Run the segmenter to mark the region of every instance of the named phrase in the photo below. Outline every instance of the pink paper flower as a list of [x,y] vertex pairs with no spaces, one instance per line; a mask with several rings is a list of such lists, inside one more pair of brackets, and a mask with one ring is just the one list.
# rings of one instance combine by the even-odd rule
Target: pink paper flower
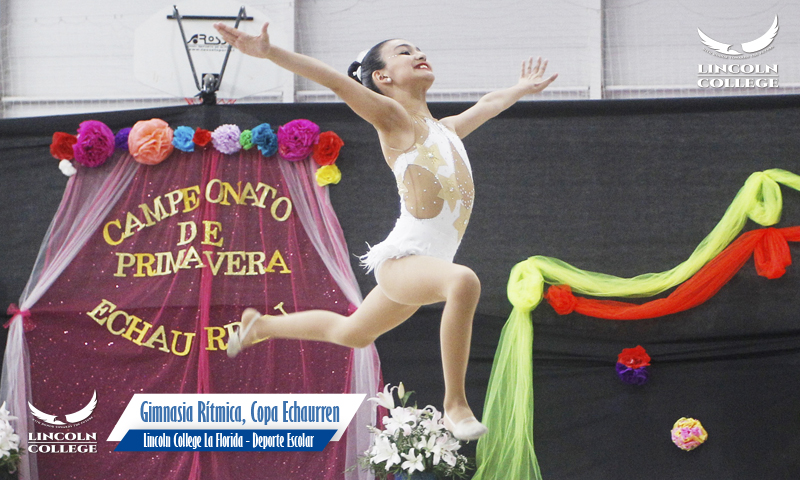
[[290,161],[297,161],[308,157],[319,137],[319,126],[309,120],[299,119],[290,122],[278,128],[278,150],[281,157]]
[[150,120],[137,122],[132,128],[128,137],[128,141],[129,151],[136,161],[149,165],[155,165],[160,163],[170,155],[174,148],[172,144],[173,135],[173,131],[165,121],[155,118]]
[[115,145],[114,134],[110,128],[101,122],[93,120],[89,120],[81,123],[78,129],[77,143],[73,145],[74,160],[78,163],[87,167],[97,167],[105,163],[108,158],[114,153]]
[[695,419],[683,417],[675,423],[671,432],[672,441],[677,446],[683,450],[688,451],[695,449],[707,440],[708,434],[699,421]]

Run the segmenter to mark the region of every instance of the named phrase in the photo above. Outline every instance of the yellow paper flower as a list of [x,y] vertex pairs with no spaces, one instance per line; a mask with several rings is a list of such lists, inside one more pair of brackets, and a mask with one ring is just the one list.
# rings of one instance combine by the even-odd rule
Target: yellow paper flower
[[320,167],[316,173],[316,181],[319,186],[323,186],[331,184],[338,184],[342,177],[341,171],[339,169],[335,164]]
[[696,419],[683,417],[676,421],[671,432],[672,441],[680,448],[686,451],[692,450],[706,441],[708,434],[700,422]]

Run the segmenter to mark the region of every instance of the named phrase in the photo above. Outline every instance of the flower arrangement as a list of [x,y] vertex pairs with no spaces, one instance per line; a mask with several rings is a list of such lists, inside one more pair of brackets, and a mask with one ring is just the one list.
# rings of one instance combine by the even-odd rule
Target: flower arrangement
[[[389,415],[382,418],[383,430],[368,425],[374,436],[373,445],[361,458],[362,465],[368,468],[379,478],[385,479],[389,473],[399,476],[410,476],[418,472],[433,473],[437,478],[450,477],[464,478],[470,465],[466,457],[457,453],[461,445],[444,426],[441,413],[430,405],[422,409],[405,405],[413,392],[406,392],[402,383],[396,387],[386,385],[382,393],[378,393],[376,398],[369,399],[389,410]],[[402,406],[395,406],[393,391],[396,391]]]
[[649,380],[649,373],[647,368],[651,359],[644,348],[640,345],[633,348],[625,348],[618,356],[616,367],[617,374],[622,381],[628,384],[637,385],[643,385]]
[[320,186],[338,183],[341,179],[341,172],[335,164],[344,141],[333,131],[322,132],[316,123],[303,119],[293,120],[278,128],[277,134],[267,122],[250,129],[240,130],[239,126],[228,124],[219,126],[213,131],[185,126],[178,126],[173,130],[166,121],[155,118],[137,122],[134,126],[121,129],[115,135],[107,125],[95,120],[89,120],[80,124],[77,136],[63,132],[54,133],[50,149],[51,155],[60,161],[59,167],[65,175],[70,176],[76,173],[73,161],[87,167],[100,167],[117,150],[127,150],[139,164],[155,165],[167,159],[175,149],[186,153],[211,146],[221,153],[229,155],[256,147],[265,158],[277,155],[284,160],[295,162],[310,158],[318,165],[316,180]]
[[706,441],[708,434],[700,422],[696,419],[683,417],[676,421],[671,431],[671,437],[674,444],[684,451],[689,451],[696,448]]
[[13,475],[18,469],[21,455],[24,454],[24,449],[19,446],[20,440],[10,423],[10,420],[16,420],[18,417],[11,416],[8,411],[5,402],[0,407],[0,469]]

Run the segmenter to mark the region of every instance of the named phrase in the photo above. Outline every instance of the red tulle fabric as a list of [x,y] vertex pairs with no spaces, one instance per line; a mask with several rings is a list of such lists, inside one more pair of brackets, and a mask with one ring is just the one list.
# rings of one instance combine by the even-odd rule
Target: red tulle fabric
[[791,256],[788,243],[800,241],[800,227],[790,227],[781,229],[769,228],[751,231],[742,235],[709,263],[667,297],[639,305],[625,302],[593,299],[573,296],[569,285],[555,285],[550,287],[544,297],[561,316],[574,311],[588,316],[613,320],[635,320],[659,317],[687,310],[703,303],[715,295],[742,267],[753,254],[757,274],[770,279],[780,278],[791,263]]

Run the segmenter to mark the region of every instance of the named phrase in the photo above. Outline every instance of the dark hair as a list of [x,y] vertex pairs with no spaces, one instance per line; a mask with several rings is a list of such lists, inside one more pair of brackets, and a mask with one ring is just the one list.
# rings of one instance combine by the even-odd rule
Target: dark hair
[[[378,93],[383,94],[374,82],[372,78],[372,73],[385,67],[386,65],[381,55],[381,47],[391,39],[387,39],[377,44],[370,49],[361,61],[354,61],[348,69],[348,76],[357,81],[366,87]],[[360,78],[357,71],[361,67]]]

